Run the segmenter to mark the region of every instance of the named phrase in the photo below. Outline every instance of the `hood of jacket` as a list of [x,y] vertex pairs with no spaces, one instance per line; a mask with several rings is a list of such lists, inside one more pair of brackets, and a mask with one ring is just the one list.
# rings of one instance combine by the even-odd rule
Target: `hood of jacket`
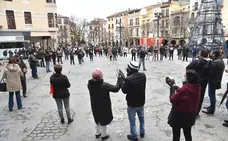
[[11,72],[15,72],[19,70],[20,69],[18,65],[16,64],[8,64],[6,67],[7,70]]
[[99,80],[94,80],[92,79],[88,81],[88,88],[91,92],[99,90],[101,85],[103,84],[103,79]]

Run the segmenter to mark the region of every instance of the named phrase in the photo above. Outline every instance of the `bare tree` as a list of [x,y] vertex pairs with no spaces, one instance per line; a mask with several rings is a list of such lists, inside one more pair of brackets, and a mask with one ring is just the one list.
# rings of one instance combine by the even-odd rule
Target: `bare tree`
[[72,45],[74,45],[79,44],[79,45],[85,42],[85,40],[86,28],[88,24],[87,19],[83,18],[77,18],[76,16],[72,15],[70,19],[70,27],[71,35]]
[[155,19],[153,22],[152,20],[151,27],[150,33],[154,36],[152,37],[156,37],[157,33],[158,26],[157,25],[157,21]]
[[152,23],[150,22],[145,22],[147,23],[143,23],[141,26],[142,36],[149,36],[149,32],[150,34],[152,30]]

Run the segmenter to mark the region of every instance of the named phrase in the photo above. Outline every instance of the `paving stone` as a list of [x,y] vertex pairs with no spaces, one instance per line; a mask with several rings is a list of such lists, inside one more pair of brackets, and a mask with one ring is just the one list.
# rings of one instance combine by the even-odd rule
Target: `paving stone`
[[38,136],[36,137],[42,137],[46,135],[41,133],[36,135]]

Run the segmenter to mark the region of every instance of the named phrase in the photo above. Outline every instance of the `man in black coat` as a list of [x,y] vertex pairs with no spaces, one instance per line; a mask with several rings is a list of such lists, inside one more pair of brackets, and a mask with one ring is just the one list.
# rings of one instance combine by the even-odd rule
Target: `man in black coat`
[[212,53],[212,61],[210,65],[210,72],[208,84],[208,93],[210,100],[210,106],[206,108],[207,110],[202,112],[213,115],[215,111],[216,101],[216,91],[217,89],[221,89],[221,83],[225,67],[225,64],[220,55],[220,51],[218,50],[217,50]]
[[146,75],[143,73],[138,72],[138,68],[139,66],[137,62],[132,61],[128,64],[127,71],[127,76],[121,88],[123,93],[126,94],[126,98],[128,107],[128,115],[130,123],[130,132],[131,134],[126,136],[128,139],[134,141],[138,141],[138,140],[136,129],[135,116],[137,112],[137,114],[139,118],[140,124],[140,137],[143,138],[145,133],[144,124],[144,109],[145,99],[146,79]]
[[194,60],[186,67],[186,71],[189,70],[195,70],[198,74],[200,78],[201,91],[200,102],[198,107],[198,111],[197,115],[198,115],[202,107],[203,99],[204,101],[205,92],[208,82],[208,77],[210,76],[208,76],[210,69],[209,71],[209,66],[207,65],[209,65],[207,60],[209,53],[209,51],[205,49],[206,50],[202,50],[200,55],[202,56],[198,59],[200,60]]
[[98,138],[101,136],[103,141],[109,138],[111,136],[106,134],[107,125],[110,124],[113,119],[112,109],[110,96],[110,92],[118,92],[120,88],[120,86],[118,82],[118,80],[116,85],[112,85],[106,82],[104,82],[103,77],[103,72],[99,69],[94,69],[92,75],[93,78],[88,81],[88,87],[90,94],[90,98],[92,111],[93,115],[96,125],[96,132],[95,137]]

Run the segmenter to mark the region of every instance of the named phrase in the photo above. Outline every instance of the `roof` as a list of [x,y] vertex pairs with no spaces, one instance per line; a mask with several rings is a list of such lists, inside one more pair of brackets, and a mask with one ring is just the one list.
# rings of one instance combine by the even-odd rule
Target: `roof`
[[116,16],[121,13],[123,12],[117,12],[113,14],[107,17],[107,18],[111,18]]
[[136,13],[134,12],[138,12],[142,9],[135,9],[128,11],[129,14]]

